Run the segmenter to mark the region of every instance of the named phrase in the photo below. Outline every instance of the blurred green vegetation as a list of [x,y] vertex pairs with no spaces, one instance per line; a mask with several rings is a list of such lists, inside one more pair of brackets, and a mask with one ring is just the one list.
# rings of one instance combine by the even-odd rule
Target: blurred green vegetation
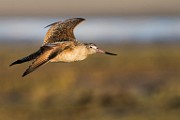
[[97,54],[91,56],[84,61],[71,63],[50,63],[40,68],[22,79],[21,75],[31,62],[11,67],[7,66],[12,62],[37,50],[39,47],[31,43],[17,44],[8,44],[4,43],[0,45],[0,61],[1,65],[0,70],[0,120],[82,120],[179,120],[180,116],[180,44],[149,44],[125,43],[113,45],[104,45],[99,47],[111,52],[118,53],[117,57]]

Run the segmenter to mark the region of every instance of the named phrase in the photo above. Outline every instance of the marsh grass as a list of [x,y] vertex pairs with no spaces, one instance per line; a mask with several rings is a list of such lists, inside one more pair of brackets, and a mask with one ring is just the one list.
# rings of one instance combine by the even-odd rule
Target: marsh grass
[[9,67],[8,65],[15,60],[37,50],[39,47],[29,44],[24,47],[24,45],[14,45],[10,46],[4,43],[0,47],[0,60],[1,64],[0,71],[0,119],[5,120],[74,120],[156,120],[179,120],[180,116],[180,48],[180,44],[120,44],[100,47],[119,54],[115,57],[103,55],[93,55],[84,61],[66,64],[64,63],[52,63],[42,67],[26,77],[22,78],[21,75],[30,63]]

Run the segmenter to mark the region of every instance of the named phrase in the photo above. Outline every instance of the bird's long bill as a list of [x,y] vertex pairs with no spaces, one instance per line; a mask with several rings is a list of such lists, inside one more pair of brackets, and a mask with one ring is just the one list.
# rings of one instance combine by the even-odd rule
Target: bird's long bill
[[99,49],[97,49],[97,53],[101,53],[109,55],[118,55],[113,53],[112,53]]

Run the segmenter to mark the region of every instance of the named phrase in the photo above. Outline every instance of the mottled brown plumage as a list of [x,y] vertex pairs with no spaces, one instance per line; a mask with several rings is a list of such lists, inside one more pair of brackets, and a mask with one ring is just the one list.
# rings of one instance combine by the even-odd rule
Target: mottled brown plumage
[[44,42],[42,46],[38,51],[28,56],[18,60],[12,63],[10,66],[17,64],[19,64],[33,60],[32,64],[29,67],[23,74],[22,76],[24,76],[32,72],[39,67],[49,62],[72,62],[77,61],[84,60],[88,55],[96,53],[103,53],[111,55],[117,55],[112,53],[111,53],[98,49],[96,45],[92,43],[82,43],[77,41],[74,35],[73,31],[76,26],[81,22],[85,20],[86,19],[80,18],[72,18],[74,19],[70,19],[63,21],[65,22],[56,22],[51,24],[45,27],[50,27],[44,39]]
[[51,26],[47,33],[46,34],[45,39],[44,37],[44,42],[43,46],[44,45],[48,43],[51,43],[65,41],[75,41],[76,39],[73,32],[74,28],[80,23],[86,19],[80,18],[76,18],[74,19],[70,19],[66,20],[63,22],[56,22],[45,27]]

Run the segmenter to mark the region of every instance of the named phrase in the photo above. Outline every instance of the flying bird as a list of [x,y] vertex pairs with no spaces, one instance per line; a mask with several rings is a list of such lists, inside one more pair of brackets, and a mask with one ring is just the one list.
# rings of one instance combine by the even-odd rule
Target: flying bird
[[86,19],[80,18],[71,18],[73,19],[68,19],[62,22],[60,21],[53,23],[45,27],[50,27],[45,36],[43,45],[39,48],[39,50],[23,58],[16,61],[9,65],[12,66],[16,64],[19,64],[33,60],[32,64],[29,66],[23,74],[22,77],[23,77],[37,69],[37,68],[50,62],[71,62],[84,60],[89,55],[97,53],[101,53],[111,55],[118,55],[113,53],[107,52],[98,48],[94,43],[82,43],[76,40],[76,39],[73,32],[74,28],[80,23]]

